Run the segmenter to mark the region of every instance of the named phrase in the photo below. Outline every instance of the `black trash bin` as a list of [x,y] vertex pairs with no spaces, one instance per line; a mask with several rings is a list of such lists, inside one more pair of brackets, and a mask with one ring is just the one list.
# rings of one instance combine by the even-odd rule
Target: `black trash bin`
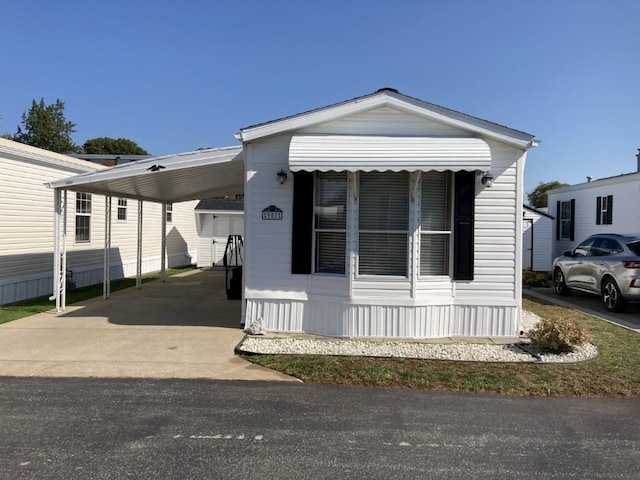
[[229,235],[223,259],[225,268],[226,290],[227,299],[242,299],[242,268],[243,241],[241,235]]

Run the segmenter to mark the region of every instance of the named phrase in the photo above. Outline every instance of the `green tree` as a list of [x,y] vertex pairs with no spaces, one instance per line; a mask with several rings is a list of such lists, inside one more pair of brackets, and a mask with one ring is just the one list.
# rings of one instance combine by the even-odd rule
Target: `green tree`
[[19,126],[12,140],[58,153],[77,153],[81,149],[71,140],[71,134],[75,132],[75,123],[66,120],[64,113],[64,102],[57,98],[54,104],[46,105],[42,97],[39,103],[33,100],[31,108],[23,113],[21,119],[22,126]]
[[568,186],[568,184],[555,180],[556,181],[545,182],[547,183],[540,182],[537,186],[532,192],[527,194],[529,205],[535,208],[547,207],[548,199],[547,194],[548,190]]
[[148,152],[133,141],[125,138],[98,137],[86,141],[83,146],[83,153],[90,154],[130,155],[148,155]]

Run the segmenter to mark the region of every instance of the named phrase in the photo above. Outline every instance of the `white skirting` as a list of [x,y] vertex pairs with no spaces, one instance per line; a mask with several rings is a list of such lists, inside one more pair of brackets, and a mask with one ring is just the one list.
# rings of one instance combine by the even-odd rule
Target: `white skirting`
[[438,338],[445,337],[485,337],[516,336],[519,330],[520,318],[517,305],[498,306],[476,305],[373,305],[311,300],[293,300],[247,299],[245,321],[245,325],[250,325],[254,320],[261,319],[268,332],[310,333],[340,337]]

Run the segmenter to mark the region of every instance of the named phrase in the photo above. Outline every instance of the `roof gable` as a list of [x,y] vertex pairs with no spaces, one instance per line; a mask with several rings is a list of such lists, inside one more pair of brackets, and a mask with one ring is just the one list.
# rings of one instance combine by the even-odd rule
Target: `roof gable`
[[530,134],[523,132],[427,102],[402,94],[392,89],[380,89],[374,93],[343,102],[312,110],[295,115],[241,129],[235,136],[242,142],[248,142],[287,132],[310,128],[316,125],[337,120],[383,107],[387,107],[435,122],[479,136],[495,140],[524,150],[537,146],[539,142]]

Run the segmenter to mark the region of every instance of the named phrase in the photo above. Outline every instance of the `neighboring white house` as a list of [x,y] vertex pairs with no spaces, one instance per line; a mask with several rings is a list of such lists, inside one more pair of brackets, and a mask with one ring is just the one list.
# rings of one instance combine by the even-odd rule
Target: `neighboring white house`
[[197,266],[201,268],[222,266],[222,260],[229,235],[244,235],[244,221],[243,200],[227,199],[206,199],[199,202],[195,209],[196,221],[196,226],[198,234],[198,257]]
[[523,269],[538,272],[550,272],[553,258],[552,251],[552,234],[554,217],[545,212],[524,204],[523,211]]
[[[241,130],[236,136],[243,143],[246,174],[245,197],[245,324],[260,320],[268,331],[302,332],[351,337],[384,337],[515,336],[520,329],[521,299],[523,174],[527,150],[538,145],[534,136],[400,94],[392,89],[382,89],[372,94]],[[287,174],[287,181],[281,183],[283,173]]]
[[563,251],[572,249],[589,236],[598,233],[621,233],[640,234],[640,228],[640,162],[639,158],[638,172],[600,179],[548,191],[548,203],[550,211],[555,211],[556,218],[553,227],[553,257],[561,255]]
[[[51,294],[53,290],[52,277],[54,234],[53,190],[46,187],[45,183],[77,175],[109,169],[100,165],[0,138],[0,305]],[[72,271],[73,279],[77,287],[101,282],[103,278],[105,199],[100,195],[69,192],[67,199],[69,205],[67,224],[67,268]],[[112,203],[111,279],[136,275],[136,244],[138,201],[114,197]],[[176,266],[194,263],[197,252],[197,239],[193,211],[196,201],[183,204],[175,204],[168,214],[167,243],[168,264]],[[159,270],[161,246],[161,208],[159,204],[145,202],[143,208],[143,236],[145,240],[143,254],[143,272]]]

